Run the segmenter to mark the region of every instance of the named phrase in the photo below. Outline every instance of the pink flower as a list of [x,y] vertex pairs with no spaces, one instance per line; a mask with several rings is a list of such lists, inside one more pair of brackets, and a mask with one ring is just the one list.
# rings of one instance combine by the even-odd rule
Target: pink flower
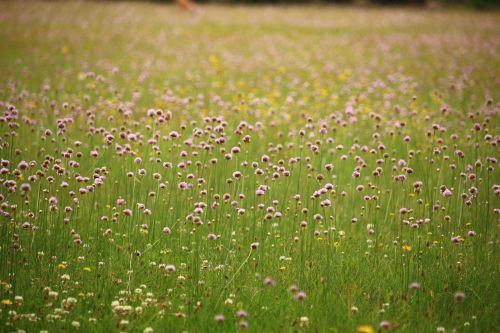
[[301,291],[300,291],[295,295],[295,299],[299,301],[301,301],[305,300],[307,296],[305,292]]

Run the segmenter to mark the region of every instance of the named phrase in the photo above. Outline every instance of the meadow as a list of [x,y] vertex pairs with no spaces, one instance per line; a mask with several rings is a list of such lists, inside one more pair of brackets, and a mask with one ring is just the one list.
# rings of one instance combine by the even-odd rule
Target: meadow
[[196,15],[159,3],[39,2],[0,2],[0,332],[271,332],[500,332],[499,254],[500,188],[499,166],[500,124],[500,13],[450,8],[432,9],[331,6],[202,6]]

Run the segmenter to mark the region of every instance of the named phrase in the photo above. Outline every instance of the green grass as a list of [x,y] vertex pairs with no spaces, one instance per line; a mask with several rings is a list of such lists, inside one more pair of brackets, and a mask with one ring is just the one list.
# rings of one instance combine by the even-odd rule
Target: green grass
[[[499,330],[499,179],[500,17],[499,12],[470,12],[458,9],[425,10],[363,7],[202,7],[197,17],[162,4],[70,2],[1,2],[0,7],[0,157],[5,165],[0,173],[0,326],[2,331],[68,331],[97,332],[123,331],[140,332],[149,327],[156,332],[376,332],[384,320],[394,332],[434,332],[441,327],[448,332],[495,332]],[[165,123],[146,113],[150,108],[172,116]],[[72,122],[58,134],[58,119],[71,118]],[[291,285],[306,293],[304,301],[296,300]],[[264,196],[255,195],[259,185],[267,185]],[[118,313],[118,306],[131,306],[130,313]],[[241,308],[249,314],[244,320],[235,315]],[[242,151],[224,159],[234,146]],[[222,324],[213,319],[219,313],[226,317]],[[328,189],[315,199],[314,193],[327,185]],[[21,191],[24,183],[32,185],[28,194]],[[461,291],[466,297],[461,303],[454,300]],[[178,187],[181,182],[193,185],[184,191]],[[103,185],[93,184],[93,179],[103,176]],[[175,265],[175,272],[167,272],[164,265]],[[35,162],[23,170],[20,161]],[[423,187],[417,192],[413,184],[420,181]],[[373,173],[378,166],[384,171],[376,177]],[[128,152],[118,156],[117,145]],[[125,216],[123,209],[132,209],[132,216]],[[404,173],[406,181],[393,180]],[[420,289],[408,289],[416,281]],[[171,139],[172,130],[182,135]],[[443,197],[445,187],[452,193]]]

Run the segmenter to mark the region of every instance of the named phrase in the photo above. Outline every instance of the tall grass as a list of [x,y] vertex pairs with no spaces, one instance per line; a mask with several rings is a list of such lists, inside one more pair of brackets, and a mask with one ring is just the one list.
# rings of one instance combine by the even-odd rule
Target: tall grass
[[499,22],[497,13],[470,13],[462,10],[418,11],[390,8],[372,9],[297,7],[206,7],[195,17],[158,4],[120,3],[28,3],[6,2],[0,4],[0,87],[1,119],[0,320],[2,331],[165,332],[290,332],[369,332],[393,330],[399,332],[493,332],[498,330],[498,222],[500,185],[498,169],[499,119]]

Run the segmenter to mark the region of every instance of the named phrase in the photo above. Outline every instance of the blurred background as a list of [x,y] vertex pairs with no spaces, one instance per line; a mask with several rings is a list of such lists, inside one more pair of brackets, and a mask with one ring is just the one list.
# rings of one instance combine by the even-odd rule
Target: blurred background
[[[449,6],[464,6],[479,9],[500,8],[500,0],[197,0],[196,3],[207,3],[230,4],[234,3],[237,4],[288,4],[286,3],[295,4],[345,4],[368,5],[409,5],[414,6],[437,7],[444,5]],[[156,2],[180,2],[173,0],[152,0]]]

